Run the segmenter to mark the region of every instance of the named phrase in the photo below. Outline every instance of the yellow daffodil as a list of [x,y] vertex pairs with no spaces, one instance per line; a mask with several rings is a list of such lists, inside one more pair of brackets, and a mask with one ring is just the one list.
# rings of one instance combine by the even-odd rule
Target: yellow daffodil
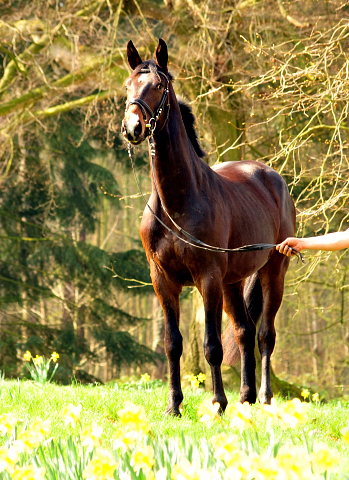
[[198,377],[193,374],[192,374],[184,376],[186,377],[183,378],[186,379],[190,382],[192,388],[196,388],[195,389],[199,387],[200,383],[198,379]]
[[133,466],[138,474],[141,468],[145,474],[149,473],[152,469],[155,463],[154,455],[154,451],[152,447],[148,445],[144,446],[140,446],[135,449],[132,456],[132,462]]
[[13,471],[12,476],[12,480],[44,480],[46,471],[44,467],[39,468],[33,465],[27,465],[29,466],[18,467]]
[[34,357],[33,360],[34,364],[37,365],[41,365],[43,362],[43,356],[36,355],[35,359]]
[[28,453],[28,454],[32,453],[33,449],[38,447],[40,445],[42,438],[35,432],[30,430],[26,430],[20,433],[19,432],[17,439],[14,444],[19,451]]
[[238,401],[237,403],[228,405],[225,413],[231,420],[231,427],[235,427],[241,430],[252,425],[251,419],[252,415],[251,410],[251,406],[247,401],[242,404]]
[[348,443],[349,443],[349,426],[345,427],[340,430],[343,437],[343,440]]
[[101,437],[104,429],[95,422],[93,422],[92,425],[93,426],[89,425],[82,427],[81,431],[80,436],[82,443],[83,446],[87,447],[87,451],[90,452],[92,451],[94,447],[97,447],[101,445]]
[[262,418],[266,418],[268,427],[272,424],[276,424],[278,421],[280,417],[279,409],[276,402],[274,396],[271,400],[271,405],[265,404],[260,405],[260,414]]
[[274,458],[264,455],[251,454],[249,457],[249,478],[253,478],[256,480],[265,480],[269,479],[272,480],[279,478],[279,469],[277,464]]
[[294,398],[292,401],[288,401],[279,408],[279,416],[284,427],[289,428],[295,428],[300,423],[305,423],[308,419],[306,411],[308,408],[308,404],[304,402],[301,402],[298,398]]
[[309,398],[310,397],[310,393],[308,389],[304,389],[301,393],[301,396],[305,399]]
[[206,375],[203,373],[199,373],[197,377],[197,378],[199,382],[199,383],[203,383],[206,379]]
[[133,430],[143,434],[147,434],[150,430],[150,427],[147,421],[146,415],[143,406],[139,405],[136,405],[131,402],[127,401],[124,408],[118,411],[118,415],[122,426],[129,430]]
[[6,446],[1,446],[0,449],[0,472],[6,470],[12,473],[15,468],[16,464],[18,463],[20,458],[19,456],[20,452],[14,447],[13,446],[9,448],[5,447]]
[[171,476],[172,480],[201,480],[201,469],[196,466],[192,464],[185,458],[180,461],[180,463],[176,463],[173,467],[171,472]]
[[321,474],[338,466],[340,461],[339,454],[334,450],[324,444],[319,442],[315,442],[313,446],[313,452],[309,455],[313,470],[316,473]]
[[117,464],[112,454],[108,450],[101,448],[96,450],[96,454],[89,463],[83,471],[82,476],[88,480],[110,480],[114,479],[114,474]]
[[27,429],[19,433],[15,442],[14,441],[14,445],[21,453],[24,452],[31,453],[35,447],[36,449],[44,439],[50,432],[50,420],[43,421],[37,417]]
[[30,351],[26,351],[23,357],[25,361],[26,360],[28,363],[31,360],[32,356]]
[[37,418],[31,423],[30,428],[31,431],[36,433],[40,438],[40,442],[42,442],[46,436],[50,433],[51,425],[51,420],[48,419],[44,421],[39,418]]
[[18,420],[16,419],[12,413],[8,413],[6,414],[0,415],[0,431],[1,435],[10,434],[10,435],[13,433]]
[[212,403],[212,401],[210,400],[206,400],[199,406],[198,411],[198,416],[202,418],[200,418],[200,422],[203,422],[207,427],[211,426],[214,420],[214,419],[219,418],[218,413],[220,406],[218,402]]
[[319,395],[318,393],[314,393],[312,396],[312,401],[315,402],[319,402]]
[[65,406],[62,412],[62,416],[66,426],[70,424],[74,428],[79,421],[80,423],[80,414],[82,409],[82,405],[80,404],[76,406],[72,405],[74,404],[69,403],[69,404]]
[[312,475],[310,463],[308,457],[306,453],[302,448],[298,446],[288,445],[287,446],[283,445],[279,451],[275,459],[276,463],[283,474],[283,477],[280,473],[280,478],[288,478],[296,480],[302,480],[305,478],[310,479]]
[[55,364],[60,356],[57,352],[53,352],[51,355],[51,359],[52,359]]
[[142,375],[141,378],[141,382],[146,383],[150,381],[150,377],[148,373],[146,373]]
[[223,432],[215,436],[211,439],[215,452],[214,454],[215,458],[222,460],[226,465],[227,467],[232,466],[236,466],[240,465],[242,458],[246,456],[239,448],[239,439],[237,435],[232,435],[228,436],[227,434]]
[[117,449],[121,448],[123,452],[125,452],[133,446],[134,446],[136,441],[137,435],[135,431],[118,430],[114,433],[113,438],[113,448],[117,450]]

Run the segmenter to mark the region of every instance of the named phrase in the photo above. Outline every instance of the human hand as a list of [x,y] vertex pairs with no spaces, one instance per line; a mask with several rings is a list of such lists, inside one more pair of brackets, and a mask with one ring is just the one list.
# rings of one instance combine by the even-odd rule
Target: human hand
[[298,253],[293,250],[297,250],[299,253],[304,247],[302,241],[302,239],[300,239],[293,237],[289,237],[282,242],[276,246],[276,250],[277,250],[281,253],[287,256],[289,256],[297,254]]

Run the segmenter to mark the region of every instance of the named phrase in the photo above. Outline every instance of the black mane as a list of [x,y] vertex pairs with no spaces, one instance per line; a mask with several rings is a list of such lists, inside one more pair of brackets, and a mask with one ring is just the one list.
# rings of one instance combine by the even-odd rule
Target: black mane
[[206,156],[206,154],[200,145],[195,128],[195,118],[191,108],[183,99],[178,99],[178,101],[182,117],[183,122],[188,136],[193,146],[195,151],[200,158]]

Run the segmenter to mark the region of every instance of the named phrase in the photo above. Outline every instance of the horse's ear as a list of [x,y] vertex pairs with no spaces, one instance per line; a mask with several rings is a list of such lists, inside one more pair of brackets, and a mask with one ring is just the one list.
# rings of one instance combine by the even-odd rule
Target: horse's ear
[[142,61],[140,56],[132,41],[130,40],[127,45],[127,55],[129,64],[133,71],[140,63],[141,65]]
[[166,71],[167,69],[168,57],[168,53],[167,46],[165,42],[165,41],[160,38],[159,41],[155,54],[155,56],[157,63],[159,67]]

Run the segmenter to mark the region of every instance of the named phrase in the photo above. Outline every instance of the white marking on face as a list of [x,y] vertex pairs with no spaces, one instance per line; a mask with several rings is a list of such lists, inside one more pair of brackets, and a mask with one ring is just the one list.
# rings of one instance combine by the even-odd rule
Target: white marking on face
[[125,121],[125,127],[128,134],[129,134],[135,138],[134,132],[136,127],[140,121],[138,114],[132,113],[128,116],[126,123]]

